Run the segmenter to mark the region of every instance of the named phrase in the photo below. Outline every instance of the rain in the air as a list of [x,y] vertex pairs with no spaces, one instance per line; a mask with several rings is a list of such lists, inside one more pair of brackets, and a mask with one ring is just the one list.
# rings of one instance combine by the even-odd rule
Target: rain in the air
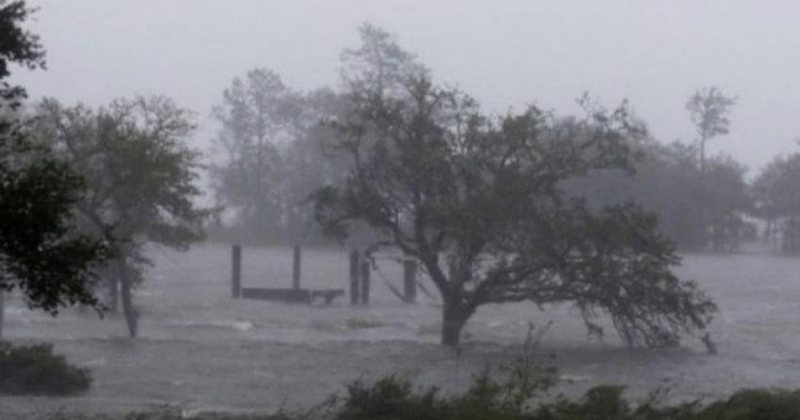
[[800,1],[468,0],[0,0],[0,420],[170,420],[174,419],[371,420],[768,420],[800,418]]

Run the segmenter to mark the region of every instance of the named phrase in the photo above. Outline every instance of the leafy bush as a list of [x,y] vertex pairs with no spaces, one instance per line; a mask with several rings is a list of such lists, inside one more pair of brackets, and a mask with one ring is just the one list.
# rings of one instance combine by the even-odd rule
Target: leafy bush
[[72,366],[66,362],[64,356],[53,354],[52,344],[42,344],[26,346],[14,346],[6,342],[0,342],[0,394],[21,395],[65,395],[77,393],[87,390],[91,383],[91,377],[88,370]]
[[371,419],[394,420],[602,420],[793,420],[800,419],[800,390],[793,391],[756,389],[739,391],[727,400],[717,402],[702,407],[697,401],[671,405],[664,405],[657,394],[635,404],[623,397],[624,387],[607,385],[591,388],[583,397],[576,401],[561,397],[552,402],[540,402],[535,406],[530,406],[507,399],[508,393],[496,382],[484,375],[479,375],[465,394],[451,397],[440,396],[434,388],[413,393],[410,383],[392,376],[382,379],[367,387],[358,381],[348,386],[348,395],[341,411],[334,418],[338,420],[366,420]]
[[273,413],[234,414],[230,413],[187,413],[177,409],[172,409],[116,415],[95,415],[59,413],[49,420],[175,420],[194,417],[199,420],[794,420],[800,418],[800,390],[793,391],[756,389],[739,391],[728,399],[702,406],[697,402],[669,405],[662,404],[660,394],[655,394],[635,404],[624,398],[624,387],[607,385],[592,388],[579,400],[571,400],[561,397],[551,402],[540,402],[534,406],[516,403],[500,385],[485,374],[476,376],[470,389],[463,394],[448,397],[440,394],[435,388],[415,390],[410,382],[392,374],[369,385],[360,380],[349,384],[343,403],[335,408],[333,403],[322,404],[322,410],[294,413],[281,410]]
[[355,381],[347,387],[347,395],[341,408],[334,418],[338,420],[364,420],[368,419],[401,420],[502,420],[535,419],[532,415],[533,411],[528,404],[549,389],[555,382],[555,370],[535,352],[542,333],[534,334],[534,326],[530,324],[522,354],[510,364],[493,373],[488,367],[474,377],[470,386],[462,395],[442,396],[435,387],[415,391],[410,382],[393,375],[381,379],[369,386],[362,381]]
[[717,419],[730,420],[753,420],[760,419],[781,420],[800,419],[800,390],[789,391],[782,390],[748,389],[737,392],[727,400],[714,403],[707,407],[698,418],[705,420]]

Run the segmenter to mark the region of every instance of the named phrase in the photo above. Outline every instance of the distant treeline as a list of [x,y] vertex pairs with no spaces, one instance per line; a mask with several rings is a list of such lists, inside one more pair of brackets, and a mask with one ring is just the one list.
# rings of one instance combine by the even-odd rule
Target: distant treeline
[[[258,243],[329,243],[315,222],[313,205],[307,198],[319,187],[342,183],[353,166],[353,162],[335,148],[335,126],[346,124],[353,113],[353,102],[346,93],[327,87],[303,93],[286,85],[275,71],[259,68],[234,79],[213,112],[220,128],[215,140],[210,171],[214,196],[220,212],[208,229],[209,239]],[[706,142],[728,133],[728,112],[737,100],[714,88],[703,88],[688,99],[687,114],[697,128],[696,138],[689,142],[662,143],[649,134],[644,123],[640,121],[639,135],[628,140],[641,156],[633,171],[600,171],[568,182],[563,186],[579,198],[601,205],[631,200],[641,204],[658,215],[661,230],[683,251],[738,252],[743,243],[761,238],[774,240],[776,250],[787,253],[800,253],[800,153],[778,157],[750,181],[746,176],[747,168],[730,156],[723,154],[705,156]],[[342,56],[342,85],[371,82],[351,79],[352,74],[381,76],[381,63],[372,63],[373,69],[348,72],[348,59],[360,50],[345,50]],[[561,125],[562,135],[580,135],[578,127],[567,119]],[[407,55],[407,65],[415,65],[414,56]],[[353,239],[372,235],[365,229]]]

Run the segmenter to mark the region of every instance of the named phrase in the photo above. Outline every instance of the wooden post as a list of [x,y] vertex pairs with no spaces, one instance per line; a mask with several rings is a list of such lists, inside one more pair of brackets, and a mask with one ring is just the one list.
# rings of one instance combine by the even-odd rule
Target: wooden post
[[293,255],[293,264],[292,281],[293,289],[299,289],[301,281],[301,249],[299,245],[295,245]]
[[133,338],[138,337],[138,312],[134,309],[132,301],[132,287],[127,265],[123,262],[118,263],[119,276],[121,289],[121,300],[123,311],[129,331],[129,336]]
[[232,246],[232,297],[236,299],[240,298],[241,294],[241,246],[237,244]]
[[353,250],[350,255],[350,299],[351,305],[357,305],[359,302],[359,254],[358,250]]
[[370,263],[367,261],[363,261],[361,264],[361,279],[360,277],[361,285],[361,304],[365,305],[369,304],[370,286]]
[[403,265],[404,269],[404,299],[406,303],[415,303],[416,301],[417,290],[416,289],[417,285],[416,281],[417,267],[416,261],[412,259],[405,260]]
[[1,341],[3,337],[4,309],[4,295],[5,293],[3,289],[0,289],[0,339]]

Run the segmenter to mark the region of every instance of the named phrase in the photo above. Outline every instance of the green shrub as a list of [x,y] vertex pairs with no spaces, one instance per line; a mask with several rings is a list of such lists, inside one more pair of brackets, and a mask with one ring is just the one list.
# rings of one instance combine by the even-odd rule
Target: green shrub
[[66,395],[85,391],[90,387],[91,377],[88,370],[69,365],[62,355],[53,354],[51,343],[26,346],[14,346],[6,342],[0,342],[0,394],[19,395]]
[[698,418],[705,420],[717,419],[722,420],[758,420],[762,419],[779,420],[791,420],[800,419],[800,390],[789,391],[783,390],[748,389],[739,391],[727,400],[714,403],[707,407]]
[[532,334],[534,327],[530,327],[521,356],[509,365],[493,373],[488,367],[474,377],[468,389],[463,394],[448,396],[441,395],[435,387],[415,391],[409,381],[392,375],[379,380],[370,386],[361,381],[356,381],[348,386],[344,404],[334,418],[340,420],[510,420],[535,419],[529,404],[554,384],[555,370],[536,354],[537,337]]
[[624,398],[624,387],[607,385],[592,388],[579,400],[571,400],[561,397],[552,402],[540,402],[536,405],[521,404],[514,396],[516,391],[509,391],[508,384],[494,381],[489,375],[482,374],[475,377],[470,389],[463,394],[449,397],[440,395],[435,388],[414,391],[410,383],[392,376],[381,379],[369,387],[359,380],[350,385],[344,404],[335,419],[340,420],[526,420],[795,420],[800,419],[800,390],[793,391],[760,389],[739,391],[727,400],[715,402],[703,407],[697,401],[666,406],[656,394],[635,404]]
[[341,420],[380,419],[404,419],[433,420],[439,418],[437,405],[440,401],[437,397],[437,388],[431,388],[423,392],[413,392],[410,382],[392,375],[381,379],[369,386],[359,379],[348,386],[344,404],[336,417]]
[[[483,372],[476,376],[467,393],[451,396],[441,395],[436,388],[415,389],[409,381],[390,375],[369,385],[360,380],[351,383],[341,405],[325,403],[322,410],[294,413],[281,410],[270,414],[205,413],[189,417],[201,420],[791,420],[800,419],[800,391],[772,390],[742,390],[728,399],[716,402],[704,407],[697,402],[669,405],[663,404],[659,394],[655,394],[635,404],[624,398],[624,387],[607,385],[592,388],[579,400],[571,400],[561,397],[551,402],[539,402],[535,405],[519,404],[504,382],[497,382]],[[171,409],[118,415],[105,415],[59,414],[49,420],[176,420],[188,417],[181,410]]]

